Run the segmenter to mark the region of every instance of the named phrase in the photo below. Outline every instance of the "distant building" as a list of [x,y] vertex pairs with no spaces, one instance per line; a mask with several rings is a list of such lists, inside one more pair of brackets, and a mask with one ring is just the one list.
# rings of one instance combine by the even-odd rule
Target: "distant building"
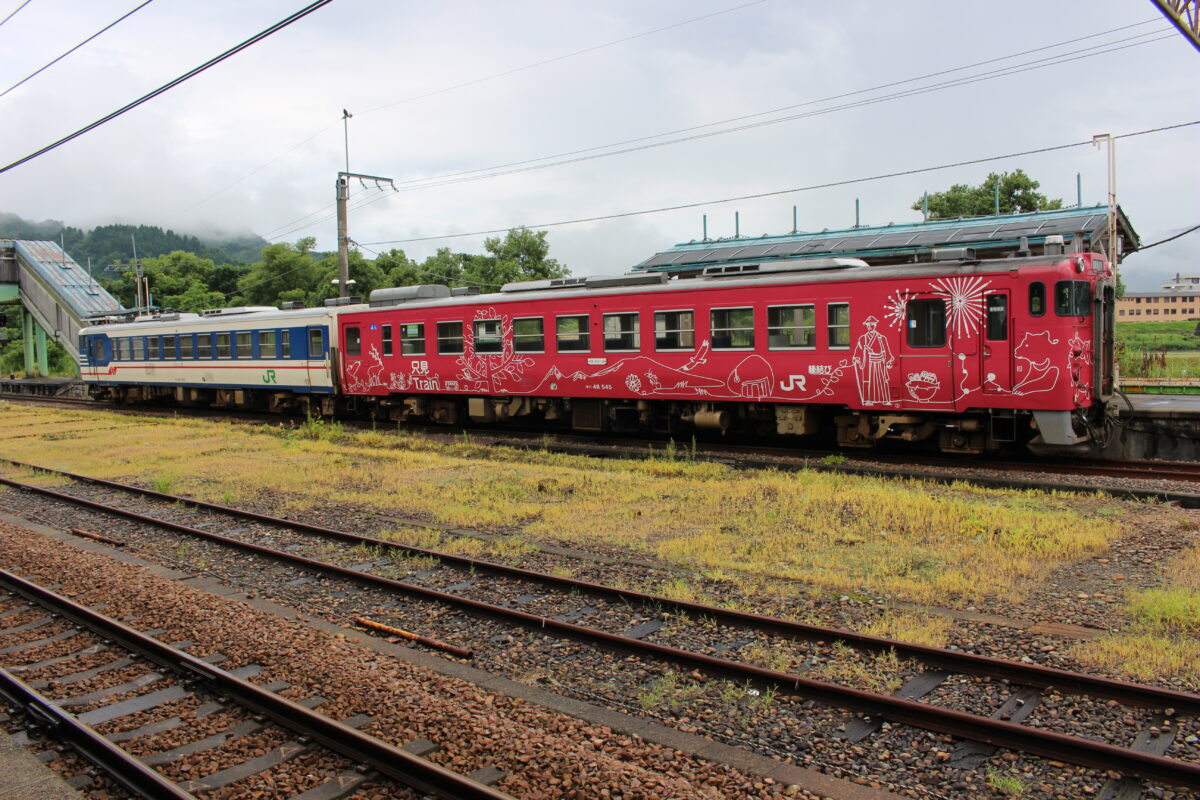
[[1117,321],[1196,320],[1200,320],[1200,275],[1190,276],[1182,276],[1177,273],[1173,280],[1163,285],[1164,292],[1127,292],[1117,303]]

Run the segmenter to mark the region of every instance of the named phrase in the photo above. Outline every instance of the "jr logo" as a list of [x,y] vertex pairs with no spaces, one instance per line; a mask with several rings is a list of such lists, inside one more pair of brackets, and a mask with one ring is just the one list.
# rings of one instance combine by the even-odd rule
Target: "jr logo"
[[277,384],[276,370],[272,369],[268,369],[264,374],[262,379],[264,384]]
[[792,391],[806,391],[806,375],[789,374],[786,380],[779,385],[780,390],[789,392]]

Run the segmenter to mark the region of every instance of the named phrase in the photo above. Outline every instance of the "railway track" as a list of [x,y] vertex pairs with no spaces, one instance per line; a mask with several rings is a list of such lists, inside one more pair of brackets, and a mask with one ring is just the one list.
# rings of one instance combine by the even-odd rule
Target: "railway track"
[[[302,575],[287,583],[298,584],[315,576],[355,584],[384,599],[401,596],[602,648],[814,701],[863,716],[847,720],[844,738],[857,742],[878,731],[885,720],[962,739],[950,758],[965,769],[983,762],[1000,747],[1138,778],[1200,790],[1200,763],[1165,756],[1182,721],[1200,715],[1200,696],[965,652],[928,647],[659,596],[396,543],[384,539],[287,520],[56,471],[45,471],[77,481],[74,494],[0,478],[0,482],[19,490],[273,560]],[[750,635],[773,647],[800,642],[819,651],[831,643],[869,653],[891,653],[920,665],[894,694],[871,692],[727,657],[738,649],[727,644]],[[1128,747],[1032,725],[1038,708],[1063,694],[1151,710],[1141,731],[1127,730]],[[965,675],[1004,698],[986,713],[965,712],[922,700]],[[664,621],[674,615],[709,621],[720,628],[711,648],[691,649],[672,645]],[[401,578],[392,577],[397,556],[421,563]],[[389,611],[376,623],[403,622],[405,609]],[[340,551],[329,542],[355,545],[353,551]],[[325,560],[303,553],[324,553]]]
[[[31,728],[66,743],[134,795],[147,798],[182,800],[248,779],[270,785],[271,771],[297,758],[316,760],[324,751],[339,758],[345,767],[296,797],[306,800],[336,800],[371,784],[405,787],[444,798],[512,799],[508,795],[357,730],[371,719],[365,714],[340,723],[309,708],[322,702],[296,703],[275,693],[287,685],[260,687],[246,679],[259,669],[254,664],[226,672],[215,658],[200,659],[185,652],[186,644],[171,646],[8,571],[0,570],[0,586],[8,603],[0,609],[0,693],[25,714]],[[170,750],[135,756],[118,746],[123,742],[188,725],[181,715],[105,736],[94,728],[129,716],[190,700],[195,707],[191,724],[217,713],[234,713],[241,720],[223,731]],[[180,783],[169,781],[153,767],[218,748],[239,737],[270,736],[274,727],[281,743],[262,755]],[[137,677],[89,693],[71,688],[100,676],[122,677],[121,673],[137,673]],[[55,677],[25,682],[22,673],[46,674],[49,668]],[[62,651],[61,642],[68,642],[69,652],[46,659],[45,653]],[[97,654],[110,658],[85,670]],[[33,617],[20,625],[6,622]]]
[[[1059,461],[1051,459],[1034,462],[1010,459],[964,460],[921,454],[873,452],[861,455],[843,450],[802,449],[759,445],[704,442],[688,453],[689,458],[721,462],[737,468],[832,471],[881,478],[900,476],[944,483],[960,482],[995,488],[1056,491],[1087,494],[1104,493],[1123,498],[1169,502],[1184,508],[1200,508],[1200,492],[1181,487],[1200,483],[1200,465],[1181,462],[1082,460]],[[490,428],[447,430],[444,425],[424,429],[433,435],[466,434],[479,444],[606,458],[660,458],[672,448],[668,442],[623,439],[556,432],[551,441],[541,432],[523,432]],[[78,398],[0,394],[0,399],[56,407],[82,407],[128,414],[155,416],[192,415],[209,419],[233,419],[253,423],[280,423],[279,415],[229,409],[207,409],[124,407]],[[1144,481],[1165,481],[1180,484],[1181,488],[1146,488],[1119,483],[1051,481],[1045,475],[1054,475]],[[973,470],[986,470],[1013,476],[982,474]]]

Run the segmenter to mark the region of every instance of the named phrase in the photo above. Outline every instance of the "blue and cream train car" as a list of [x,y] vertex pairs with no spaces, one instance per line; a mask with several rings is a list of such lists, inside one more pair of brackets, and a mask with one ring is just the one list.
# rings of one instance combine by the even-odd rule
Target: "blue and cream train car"
[[171,399],[182,405],[265,409],[273,412],[292,411],[308,407],[331,413],[336,379],[336,343],[331,340],[336,308],[314,308],[282,311],[270,306],[216,309],[198,314],[176,313],[139,316],[132,321],[96,325],[80,330],[81,375],[93,397],[131,403]]

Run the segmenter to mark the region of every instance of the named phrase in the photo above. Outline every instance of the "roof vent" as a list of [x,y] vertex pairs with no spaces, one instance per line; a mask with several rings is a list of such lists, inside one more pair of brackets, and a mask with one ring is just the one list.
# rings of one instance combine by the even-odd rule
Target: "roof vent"
[[358,296],[351,296],[347,297],[327,298],[322,304],[326,307],[336,307],[354,305],[358,305],[362,303],[362,298]]
[[452,287],[450,293],[452,297],[465,296],[472,296],[480,294],[480,287],[476,286]]
[[219,309],[206,309],[201,312],[202,317],[214,317],[238,315],[279,310],[273,306],[245,306]]
[[714,265],[703,270],[702,277],[708,278],[779,273],[867,267],[868,263],[862,259],[850,258],[820,257],[822,258],[803,258],[777,262],[761,263]]
[[974,261],[978,260],[974,249],[969,247],[955,247],[947,248],[933,248],[931,251],[931,259],[936,262],[947,261]]
[[281,304],[281,309],[288,311],[305,309],[306,305],[304,301],[287,301]]
[[424,284],[408,286],[379,289],[372,291],[369,297],[369,303],[372,308],[397,305],[410,302],[450,297],[452,293],[448,286],[441,284]]
[[543,280],[510,282],[503,285],[500,291],[506,293],[513,292],[536,291],[571,288],[581,288],[587,279],[583,277],[571,277],[569,278],[559,278]]
[[628,274],[616,276],[590,276],[585,279],[585,286],[589,289],[596,289],[616,287],[647,285],[658,285],[668,282],[669,276],[665,273],[658,272],[646,274]]
[[1065,249],[1065,240],[1063,235],[1059,234],[1045,236],[1044,242],[1044,253],[1047,255],[1062,255]]

